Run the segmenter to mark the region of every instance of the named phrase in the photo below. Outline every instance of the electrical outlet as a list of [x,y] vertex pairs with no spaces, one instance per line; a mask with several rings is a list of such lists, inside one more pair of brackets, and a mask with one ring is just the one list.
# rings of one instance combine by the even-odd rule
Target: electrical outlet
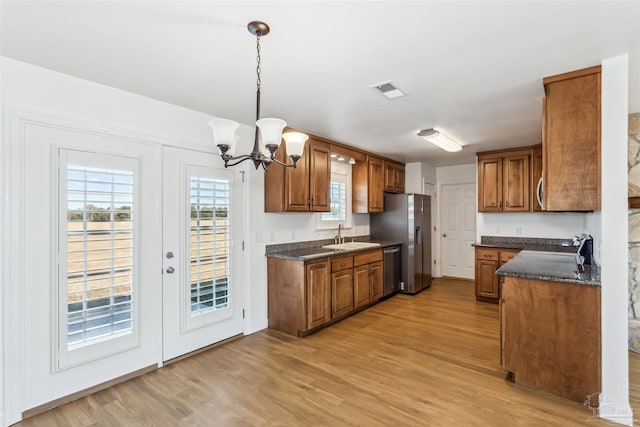
[[270,232],[269,240],[270,242],[274,242],[275,238],[275,232],[273,231]]
[[295,230],[292,229],[291,232],[291,239],[292,241],[295,240],[296,236]]
[[522,236],[522,227],[516,227],[516,235],[520,236],[521,234]]
[[496,234],[500,234],[501,230],[501,227],[499,226],[495,226],[495,232]]

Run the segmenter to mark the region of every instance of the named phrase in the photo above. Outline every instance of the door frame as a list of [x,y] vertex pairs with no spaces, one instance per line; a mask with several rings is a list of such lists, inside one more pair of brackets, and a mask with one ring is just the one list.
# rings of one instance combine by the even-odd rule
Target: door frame
[[[204,144],[171,140],[116,127],[84,122],[62,117],[52,113],[31,110],[9,104],[2,104],[2,116],[0,150],[0,197],[4,202],[0,210],[0,316],[2,323],[0,330],[0,346],[7,350],[0,353],[0,376],[2,383],[0,390],[0,426],[10,425],[22,420],[22,414],[25,409],[24,391],[25,389],[24,316],[19,304],[11,304],[10,301],[24,301],[25,264],[24,260],[25,240],[25,223],[24,219],[25,193],[24,167],[25,161],[25,127],[30,124],[39,125],[93,135],[124,139],[133,142],[174,147],[216,154],[215,149]],[[156,353],[157,367],[162,367],[162,328],[157,328],[157,346]],[[247,204],[242,212],[244,224],[243,231],[245,241],[249,229],[247,211]],[[249,308],[246,276],[241,284],[245,307]],[[162,323],[161,298],[158,298],[157,321]],[[243,318],[243,328],[246,333],[250,316]],[[246,187],[242,196],[245,200],[249,200],[248,187]],[[248,252],[243,250],[241,263],[245,264]],[[244,175],[247,167],[244,165],[237,170]]]

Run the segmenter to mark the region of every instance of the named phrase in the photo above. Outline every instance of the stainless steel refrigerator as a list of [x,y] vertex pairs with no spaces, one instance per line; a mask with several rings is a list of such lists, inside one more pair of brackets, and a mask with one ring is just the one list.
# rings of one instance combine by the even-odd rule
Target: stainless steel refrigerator
[[396,194],[384,193],[384,213],[370,214],[370,234],[372,240],[387,241],[396,241],[401,243],[400,286],[400,292],[414,294],[430,286],[431,282],[431,196],[416,194]]

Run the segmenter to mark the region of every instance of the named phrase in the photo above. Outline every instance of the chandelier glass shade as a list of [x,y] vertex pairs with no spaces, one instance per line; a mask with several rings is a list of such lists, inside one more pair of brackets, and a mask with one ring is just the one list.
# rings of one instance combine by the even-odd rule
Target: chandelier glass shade
[[[260,43],[261,37],[269,33],[269,26],[263,22],[253,21],[247,25],[249,32],[256,36],[257,44],[257,66],[256,123],[254,145],[251,154],[236,155],[236,147],[239,138],[237,132],[240,124],[231,120],[220,118],[215,118],[209,121],[213,134],[214,141],[224,162],[225,167],[234,166],[247,160],[251,160],[257,170],[261,166],[266,172],[271,163],[275,163],[284,167],[295,168],[297,162],[303,154],[305,143],[308,138],[306,134],[298,132],[288,132],[283,135],[283,131],[287,124],[284,120],[276,118],[260,118],[261,73],[261,66]],[[286,143],[286,151],[292,163],[284,163],[275,158],[276,150],[280,147],[283,137]]]

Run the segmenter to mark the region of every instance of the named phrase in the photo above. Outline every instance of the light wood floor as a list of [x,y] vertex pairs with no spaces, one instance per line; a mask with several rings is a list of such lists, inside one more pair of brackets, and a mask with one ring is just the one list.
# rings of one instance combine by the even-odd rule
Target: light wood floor
[[[475,302],[472,282],[440,279],[431,288],[415,296],[398,295],[311,336],[302,339],[267,330],[240,339],[26,420],[19,426],[267,426],[419,426],[560,426],[601,425],[599,421],[589,420],[592,414],[582,404],[541,392],[529,390],[505,381],[505,373],[499,365],[498,305]],[[640,354],[631,356],[632,401],[635,414],[640,416]]]

